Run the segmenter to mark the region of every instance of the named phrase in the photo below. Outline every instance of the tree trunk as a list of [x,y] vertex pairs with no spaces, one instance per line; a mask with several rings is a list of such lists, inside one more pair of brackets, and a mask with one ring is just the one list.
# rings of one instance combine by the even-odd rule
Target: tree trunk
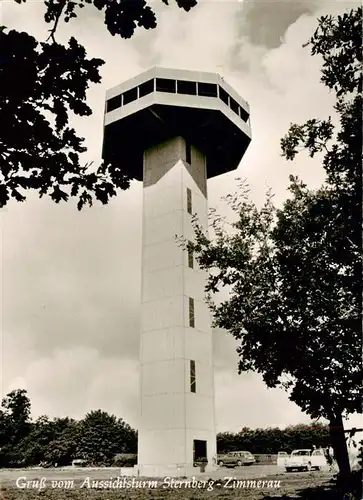
[[344,430],[342,415],[340,414],[331,419],[329,423],[329,430],[330,434],[331,442],[334,452],[334,456],[337,462],[339,469],[339,483],[345,492],[348,492],[351,487],[351,472],[348,451]]

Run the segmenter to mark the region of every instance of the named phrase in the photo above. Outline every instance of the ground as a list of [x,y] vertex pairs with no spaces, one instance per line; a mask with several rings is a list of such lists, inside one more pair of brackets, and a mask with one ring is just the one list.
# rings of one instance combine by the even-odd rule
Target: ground
[[[65,468],[61,469],[52,469],[0,470],[1,493],[0,500],[89,500],[124,500],[128,499],[146,500],[155,499],[159,500],[200,499],[215,498],[225,499],[236,498],[248,500],[286,499],[327,500],[341,500],[330,488],[330,482],[332,474],[328,472],[315,472],[285,473],[278,470],[276,466],[252,466],[233,469],[222,468],[211,477],[206,474],[201,474],[196,477],[194,482],[187,487],[180,483],[171,483],[167,480],[160,480],[157,487],[148,487],[134,482],[134,488],[126,483],[121,487],[106,487],[100,483],[92,485],[92,481],[116,480],[120,472],[120,468],[86,469]],[[121,481],[131,481],[132,478],[122,478]],[[133,480],[139,481],[140,477]],[[279,482],[279,487],[274,487]]]

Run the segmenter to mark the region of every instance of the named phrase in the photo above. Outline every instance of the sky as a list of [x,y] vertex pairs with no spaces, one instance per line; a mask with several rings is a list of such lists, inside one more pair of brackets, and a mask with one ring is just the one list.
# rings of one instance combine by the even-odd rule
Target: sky
[[[30,194],[26,203],[11,203],[1,211],[2,340],[2,394],[18,388],[27,389],[32,405],[32,415],[69,416],[81,419],[88,411],[100,408],[123,418],[131,425],[137,427],[139,327],[140,322],[141,238],[142,184],[133,181],[130,189],[122,192],[106,206],[96,205],[78,212],[74,202],[58,205]],[[251,106],[252,142],[237,171],[208,181],[209,206],[223,212],[222,196],[236,189],[236,177],[246,178],[251,188],[251,198],[258,204],[262,203],[267,188],[272,188],[277,206],[286,199],[289,173],[299,175],[311,188],[318,187],[325,178],[318,159],[312,160],[302,153],[293,163],[281,158],[280,140],[286,133],[291,122],[302,123],[310,118],[325,118],[332,114],[334,98],[319,81],[321,60],[302,47],[315,30],[319,15],[342,12],[358,5],[356,1],[288,0],[202,1],[187,14],[171,2],[167,7],[158,0],[151,2],[157,14],[158,27],[149,31],[139,29],[130,41],[112,37],[104,27],[102,15],[96,9],[84,8],[80,18],[59,26],[58,40],[63,43],[73,35],[86,47],[89,57],[101,57],[106,63],[101,69],[102,83],[90,87],[88,101],[93,111],[92,117],[72,119],[77,132],[86,138],[87,151],[83,161],[99,162],[101,157],[105,92],[109,88],[155,65],[220,73]],[[260,376],[252,373],[237,374],[236,342],[226,332],[214,330],[216,408],[217,430],[235,432],[244,427],[284,426],[310,421],[281,389],[266,389]],[[44,40],[50,27],[43,22],[44,7],[41,1],[29,1],[21,6],[10,0],[2,4],[2,24],[14,29],[27,31]],[[355,425],[361,420],[353,417],[349,423]]]

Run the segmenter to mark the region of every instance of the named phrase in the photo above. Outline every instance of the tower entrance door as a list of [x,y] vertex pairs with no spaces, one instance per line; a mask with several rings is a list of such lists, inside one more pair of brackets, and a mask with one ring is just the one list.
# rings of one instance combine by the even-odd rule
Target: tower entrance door
[[207,441],[201,440],[194,440],[193,443],[193,461],[194,463],[203,458],[207,458]]

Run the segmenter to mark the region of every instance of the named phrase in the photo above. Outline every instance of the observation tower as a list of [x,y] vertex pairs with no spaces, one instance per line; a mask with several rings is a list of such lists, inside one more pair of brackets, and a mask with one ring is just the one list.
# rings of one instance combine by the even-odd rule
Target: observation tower
[[142,319],[140,349],[140,421],[138,431],[138,475],[147,477],[190,476],[199,471],[194,465],[201,458],[208,458],[207,472],[216,468],[216,441],[213,357],[211,315],[204,301],[205,272],[199,269],[191,251],[185,251],[178,244],[174,236],[180,235],[191,241],[195,240],[192,219],[194,214],[207,231],[208,226],[207,179],[221,175],[237,168],[251,140],[249,105],[218,74],[160,68],[153,68],[107,91],[104,124],[103,157],[105,161],[116,163],[133,178],[143,182],[142,289]]

